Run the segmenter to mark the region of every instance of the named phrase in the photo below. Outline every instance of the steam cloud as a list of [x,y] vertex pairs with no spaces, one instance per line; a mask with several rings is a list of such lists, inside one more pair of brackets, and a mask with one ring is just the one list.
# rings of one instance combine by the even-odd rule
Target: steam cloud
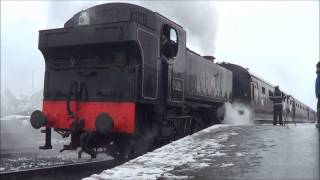
[[185,2],[173,1],[153,1],[151,2],[145,1],[138,3],[138,4],[151,10],[157,12],[180,25],[186,30],[187,34],[187,46],[198,53],[205,55],[214,55],[215,47],[215,42],[217,26],[217,12],[215,6],[211,3],[207,1],[203,2],[183,1]]
[[243,104],[235,102],[236,103],[230,104],[232,103],[225,103],[225,115],[224,122],[222,122],[226,124],[245,125],[253,125],[254,123],[253,113],[249,107]]
[[[157,12],[180,25],[186,30],[187,34],[187,46],[198,53],[205,55],[214,55],[215,47],[215,42],[217,26],[217,14],[215,6],[210,2],[207,1],[203,2],[198,2],[186,1],[182,2],[176,1],[133,1],[128,1],[128,3],[135,4],[139,5],[146,8]],[[76,13],[82,10],[96,5],[111,2],[75,2],[53,1],[49,3],[48,14],[48,27],[52,28],[55,27],[62,27],[64,23]]]
[[48,7],[48,21],[47,28],[62,28],[65,22],[75,15],[78,12],[82,10],[96,5],[97,4],[91,1],[85,2],[87,1],[50,1]]

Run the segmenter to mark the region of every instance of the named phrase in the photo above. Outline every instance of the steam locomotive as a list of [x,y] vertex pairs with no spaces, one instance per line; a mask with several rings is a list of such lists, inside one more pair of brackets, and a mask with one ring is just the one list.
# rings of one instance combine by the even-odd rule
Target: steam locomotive
[[251,89],[251,84],[259,84],[255,78],[236,65],[213,63],[214,57],[210,56],[200,56],[186,47],[186,32],[181,26],[157,13],[136,5],[124,3],[110,3],[91,7],[76,14],[64,24],[63,28],[44,30],[39,31],[39,48],[43,55],[46,66],[45,73],[43,107],[42,111],[38,110],[33,112],[30,119],[32,126],[37,129],[44,127],[42,132],[46,134],[46,143],[41,149],[51,149],[51,129],[65,137],[71,136],[70,144],[64,146],[61,152],[65,150],[74,150],[80,147],[79,158],[82,152],[89,153],[93,159],[100,149],[117,158],[129,158],[143,153],[151,149],[198,131],[210,125],[223,122],[225,110],[223,104],[236,98],[249,102],[253,101],[250,95]]

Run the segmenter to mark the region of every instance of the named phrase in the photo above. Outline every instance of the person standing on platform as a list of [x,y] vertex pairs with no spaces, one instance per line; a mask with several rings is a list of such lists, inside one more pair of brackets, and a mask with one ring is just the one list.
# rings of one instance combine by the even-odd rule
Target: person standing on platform
[[282,101],[287,97],[282,95],[284,94],[280,91],[279,86],[275,86],[274,95],[271,97],[270,98],[273,102],[273,125],[277,125],[277,120],[279,117],[279,124],[282,125],[283,125],[282,118],[283,106]]
[[317,70],[316,69],[317,76],[315,86],[315,91],[317,99],[317,120],[316,127],[319,128],[320,111],[320,98],[319,100],[320,96],[320,61],[319,61],[316,66]]

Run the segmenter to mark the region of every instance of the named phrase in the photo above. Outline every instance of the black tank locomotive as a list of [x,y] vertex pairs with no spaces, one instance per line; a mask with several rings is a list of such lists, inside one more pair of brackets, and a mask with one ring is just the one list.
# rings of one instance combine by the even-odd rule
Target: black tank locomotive
[[[47,149],[51,148],[50,138],[52,128],[64,137],[72,136],[70,144],[65,146],[62,150],[73,150],[81,146],[80,156],[83,151],[95,158],[98,148],[105,150],[114,157],[125,157],[137,155],[160,145],[193,133],[212,124],[220,122],[223,118],[223,104],[232,98],[232,72],[223,67],[211,62],[186,48],[186,33],[182,27],[157,13],[136,5],[121,3],[110,3],[93,7],[79,12],[66,22],[63,28],[39,31],[39,48],[43,55],[46,63],[43,106],[42,111],[34,111],[30,120],[34,128],[45,127],[46,145],[40,148]],[[167,48],[163,44],[161,38],[166,38]],[[222,113],[216,113],[220,107]]]

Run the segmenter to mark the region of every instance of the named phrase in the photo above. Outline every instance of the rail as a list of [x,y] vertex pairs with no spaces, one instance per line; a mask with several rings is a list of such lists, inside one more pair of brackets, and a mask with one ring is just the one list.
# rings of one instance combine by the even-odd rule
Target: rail
[[25,170],[18,171],[0,172],[0,180],[18,180],[22,179],[27,180],[36,180],[40,179],[43,180],[47,180],[66,179],[71,180],[75,179],[78,180],[82,178],[90,176],[92,174],[99,173],[106,169],[110,169],[123,163],[127,161],[124,160],[103,160],[99,161],[93,161],[81,163],[67,164],[69,165],[54,166],[42,168],[37,168]]

